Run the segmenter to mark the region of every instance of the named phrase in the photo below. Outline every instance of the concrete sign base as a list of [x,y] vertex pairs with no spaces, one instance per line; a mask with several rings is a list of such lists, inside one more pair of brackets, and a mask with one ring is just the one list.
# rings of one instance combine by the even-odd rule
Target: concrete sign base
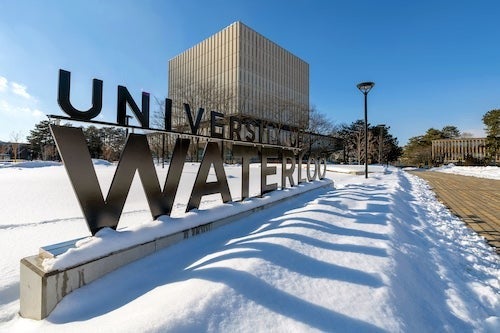
[[[181,231],[105,255],[62,270],[45,271],[42,265],[43,259],[56,256],[73,247],[77,240],[70,241],[42,248],[39,255],[23,258],[20,263],[20,315],[25,318],[40,320],[48,316],[58,303],[68,294],[118,268],[191,237],[214,229],[242,218],[262,209],[278,204],[305,192],[301,192],[294,195],[271,202],[263,202],[263,204],[252,209],[201,225]],[[324,187],[329,187],[334,184],[330,181],[325,181],[323,186],[310,188],[314,190]]]

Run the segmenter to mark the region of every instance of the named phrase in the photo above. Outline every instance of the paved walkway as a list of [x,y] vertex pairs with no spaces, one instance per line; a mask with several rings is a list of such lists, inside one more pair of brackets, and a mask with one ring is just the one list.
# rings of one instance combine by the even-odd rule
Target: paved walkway
[[461,219],[481,236],[485,237],[488,242],[491,246],[496,248],[496,252],[500,255],[500,180],[487,179],[436,172],[424,171],[416,171],[411,173],[427,181],[438,197],[453,213]]

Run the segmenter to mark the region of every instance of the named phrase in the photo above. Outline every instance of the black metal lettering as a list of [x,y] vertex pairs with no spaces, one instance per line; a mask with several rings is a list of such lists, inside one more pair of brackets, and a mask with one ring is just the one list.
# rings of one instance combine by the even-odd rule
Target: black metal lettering
[[261,195],[265,194],[265,193],[273,191],[277,189],[278,185],[277,183],[267,184],[267,176],[276,174],[276,166],[268,166],[267,163],[270,157],[278,158],[278,154],[276,149],[272,148],[262,148],[261,151]]
[[90,120],[99,115],[102,109],[103,80],[93,79],[92,86],[92,107],[85,111],[81,111],[73,107],[70,101],[70,90],[71,72],[60,69],[59,72],[58,99],[58,103],[62,110],[72,118],[85,121]]
[[142,112],[139,108],[130,94],[127,88],[119,85],[117,91],[117,123],[121,125],[128,125],[126,118],[126,109],[128,104],[136,117],[137,121],[140,123],[143,128],[149,128],[149,118],[150,96],[148,92],[142,92]]
[[51,125],[51,130],[72,185],[78,199],[91,233],[94,234],[100,229],[107,226],[116,230],[135,172],[138,172],[153,218],[166,214],[169,210],[161,192],[159,182],[154,167],[146,136],[137,134],[130,134],[120,158],[119,163],[106,199],[104,200],[85,140],[82,129]]
[[193,134],[197,134],[201,121],[204,112],[204,108],[199,108],[198,113],[197,111],[196,121],[197,122],[193,123],[193,117],[190,108],[189,104],[184,103],[184,108],[186,115],[187,115],[189,124],[191,129],[191,133]]
[[[227,202],[232,200],[221,156],[217,143],[213,142],[208,142],[205,147],[201,164],[196,177],[194,187],[193,187],[186,211],[198,208],[203,196],[211,194],[220,193],[222,197],[223,202]],[[214,167],[217,181],[213,182],[207,182],[207,178],[212,164]]]
[[[239,118],[234,116],[230,116],[230,123],[229,127],[230,137],[231,140],[234,140],[235,135],[236,136],[236,140],[241,141],[241,137],[240,134],[242,126],[241,122]],[[236,124],[237,126],[235,127],[234,125]]]
[[[307,164],[307,177],[308,181],[312,181],[317,177],[318,173],[319,166],[318,165],[318,161],[315,155],[311,154],[308,159]],[[314,172],[311,176],[311,163],[314,167]]]
[[[293,177],[293,173],[295,169],[296,162],[295,161],[295,157],[292,151],[283,149],[282,152],[282,188],[286,188],[286,179],[288,178],[291,187],[295,186],[294,180]],[[287,169],[288,162],[290,162],[292,167],[288,168]]]
[[302,178],[302,167],[304,155],[304,153],[299,153],[298,158],[298,184],[308,181],[307,180],[306,178]]
[[[325,157],[323,156],[319,158],[318,163],[318,178],[321,180],[325,178],[326,176],[327,166],[327,162]],[[323,165],[323,172],[321,172],[321,168],[320,167],[322,163]]]
[[171,131],[172,129],[172,100],[168,98],[166,98],[165,101],[164,120],[164,129],[167,131]]
[[258,149],[255,147],[246,146],[242,145],[233,145],[233,152],[234,156],[242,158],[242,182],[241,195],[243,200],[249,197],[249,165],[252,158],[258,156]]
[[266,124],[266,122],[262,120],[260,120],[259,122],[258,120],[259,130],[259,143],[264,143],[263,139],[264,137],[264,131]]
[[168,216],[171,212],[180,181],[184,165],[189,148],[190,143],[190,139],[177,139],[174,148],[172,155],[171,162],[168,171],[162,195],[166,206],[166,210],[163,214]]
[[215,111],[211,111],[210,136],[216,138],[224,138],[224,114]]
[[247,131],[250,135],[247,134],[245,137],[247,141],[252,142],[254,142],[256,138],[254,127],[255,122],[251,120],[247,120],[245,123],[245,127]]

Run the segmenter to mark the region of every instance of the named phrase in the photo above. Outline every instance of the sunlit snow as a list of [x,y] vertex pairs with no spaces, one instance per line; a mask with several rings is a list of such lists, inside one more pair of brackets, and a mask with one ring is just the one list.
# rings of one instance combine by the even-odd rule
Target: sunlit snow
[[[360,167],[331,166],[326,177],[334,181],[334,187],[315,189],[231,224],[197,236],[121,268],[69,294],[44,321],[34,321],[19,317],[19,263],[21,258],[36,254],[41,246],[83,237],[90,247],[97,238],[110,244],[120,242],[127,237],[143,237],[147,230],[157,230],[203,218],[213,218],[222,211],[237,210],[248,202],[222,204],[219,195],[206,196],[202,208],[184,215],[183,209],[192,187],[184,185],[175,205],[177,211],[171,216],[152,221],[141,185],[136,175],[117,232],[108,229],[91,238],[63,166],[39,164],[0,167],[1,201],[0,238],[0,332],[269,332],[337,331],[346,332],[500,332],[500,257],[475,233],[437,201],[425,181],[396,168],[371,167],[369,177],[346,173]],[[108,188],[117,166],[95,162],[95,166],[104,194]],[[225,166],[233,199],[239,200],[240,166]],[[186,163],[183,182],[193,182],[199,164]],[[260,170],[255,164],[251,171],[252,182],[251,195],[258,195]],[[167,168],[156,167],[160,180],[165,180]],[[277,195],[286,195],[289,191],[278,191]]]

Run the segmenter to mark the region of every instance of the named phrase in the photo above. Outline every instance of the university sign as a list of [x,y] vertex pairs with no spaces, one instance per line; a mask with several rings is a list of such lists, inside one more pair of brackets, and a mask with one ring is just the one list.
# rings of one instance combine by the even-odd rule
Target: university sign
[[[87,110],[80,110],[74,107],[70,100],[71,73],[59,70],[58,103],[67,116],[48,116],[52,119],[75,121],[108,126],[118,126],[152,132],[176,138],[165,182],[160,184],[146,134],[132,133],[128,135],[106,198],[102,193],[82,129],[74,127],[51,124],[51,131],[90,231],[94,235],[103,227],[116,229],[136,172],[139,176],[153,218],[170,214],[179,188],[184,186],[181,180],[190,147],[204,142],[204,151],[185,210],[198,209],[203,196],[213,194],[221,195],[223,203],[233,201],[230,191],[222,157],[221,143],[231,146],[233,156],[241,160],[241,201],[249,197],[251,180],[250,163],[256,161],[260,164],[260,194],[310,181],[324,178],[326,171],[326,159],[312,156],[307,157],[305,172],[302,172],[304,155],[298,145],[297,135],[289,146],[276,145],[264,140],[265,121],[255,120],[249,122],[233,116],[227,117],[221,112],[211,110],[209,121],[202,122],[204,109],[200,107],[194,116],[188,104],[183,106],[186,122],[183,127],[188,128],[189,133],[177,132],[172,123],[172,100],[165,100],[165,121],[162,129],[152,129],[149,124],[149,93],[142,92],[142,104],[140,109],[125,86],[117,86],[117,115],[116,124],[93,120],[100,114],[102,108],[103,82],[94,78],[92,86],[92,106]],[[160,230],[152,239],[130,240],[118,248],[111,247],[98,253],[81,248],[77,256],[67,250],[77,246],[77,239],[41,247],[39,254],[23,258],[20,263],[20,315],[25,318],[40,319],[47,317],[60,301],[71,292],[120,267],[196,235],[241,219],[264,207],[284,201],[289,197],[276,196],[249,204],[245,210],[239,208],[216,219],[200,217],[200,223],[186,222],[186,227],[175,228],[166,233]],[[131,110],[140,126],[129,125],[127,121],[127,108]],[[60,266],[44,265],[46,259],[56,258],[61,255]],[[310,189],[331,186],[331,181],[311,183]],[[210,135],[201,135],[199,131],[202,125],[210,129]],[[281,184],[269,181],[268,177],[273,175],[277,179],[281,178]],[[70,264],[61,264],[66,254]],[[298,195],[302,191],[295,191],[291,195]],[[281,174],[276,164],[281,163]]]
[[[136,128],[165,134],[177,137],[175,143],[166,179],[162,189],[155,170],[152,154],[145,134],[129,134],[119,160],[116,171],[106,198],[103,197],[82,129],[73,127],[51,125],[52,134],[89,228],[93,235],[100,229],[106,227],[116,229],[136,171],[138,172],[153,219],[163,215],[170,215],[177,192],[190,145],[193,138],[206,140],[203,154],[187,206],[186,211],[198,208],[203,196],[213,194],[220,194],[224,203],[232,201],[219,142],[230,142],[233,156],[241,159],[241,201],[249,197],[250,174],[249,169],[251,161],[258,160],[261,166],[260,179],[260,195],[279,189],[278,183],[268,183],[268,176],[278,174],[275,161],[281,162],[281,188],[285,188],[288,184],[292,187],[299,183],[324,178],[326,171],[326,158],[310,155],[307,159],[305,176],[302,169],[304,154],[298,146],[297,136],[291,146],[274,145],[263,141],[263,125],[263,121],[248,122],[233,116],[227,117],[219,111],[210,111],[210,136],[199,135],[199,131],[204,109],[199,108],[195,117],[189,105],[184,103],[184,111],[191,133],[182,133],[172,129],[172,101],[166,98],[164,129],[150,128],[149,109],[149,94],[143,91],[140,109],[125,86],[117,86],[117,123],[108,123],[94,120],[102,111],[103,82],[95,78],[92,82],[92,106],[87,110],[80,110],[74,107],[70,100],[71,73],[67,71],[59,70],[58,101],[61,108],[68,116],[48,116],[53,119],[74,120],[89,123]],[[127,121],[127,106],[131,110],[140,126],[129,125]],[[216,181],[208,181],[210,171],[213,166]],[[297,173],[297,182],[293,177]]]

